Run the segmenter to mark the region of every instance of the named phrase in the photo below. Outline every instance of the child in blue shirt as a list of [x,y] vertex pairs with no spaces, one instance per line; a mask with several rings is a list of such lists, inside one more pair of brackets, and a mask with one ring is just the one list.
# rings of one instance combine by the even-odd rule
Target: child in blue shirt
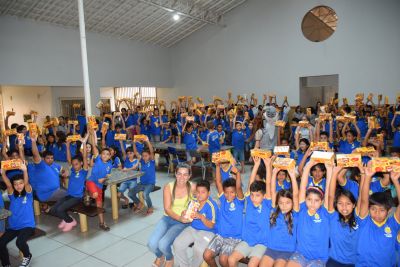
[[221,266],[228,266],[228,258],[232,253],[235,247],[241,240],[241,232],[243,221],[244,199],[244,195],[242,190],[240,174],[236,168],[237,179],[229,178],[222,182],[221,175],[219,174],[220,164],[216,163],[216,185],[220,202],[219,212],[217,216],[217,232],[213,239],[212,239],[204,253],[204,259],[208,264],[210,266],[216,266],[215,257],[219,254],[219,262]]
[[133,207],[134,212],[137,213],[142,212],[144,205],[140,201],[137,195],[139,192],[143,191],[144,199],[147,206],[147,210],[146,214],[148,215],[153,214],[154,210],[150,196],[150,194],[154,188],[156,181],[156,169],[154,157],[154,152],[153,147],[148,138],[145,142],[149,150],[143,150],[140,161],[141,171],[144,172],[144,175],[140,177],[140,181],[133,189],[129,191],[129,196],[133,201],[134,206]]
[[[121,160],[119,154],[120,154],[118,148],[114,146],[111,146],[109,149],[111,155],[110,162],[112,166],[113,169],[117,169],[121,170],[122,169],[122,165]],[[121,142],[122,144],[122,141]]]
[[207,123],[207,127],[209,131],[209,132],[207,135],[207,143],[209,147],[209,153],[212,154],[212,153],[220,151],[221,147],[218,132],[214,130],[214,126],[215,127],[212,121],[208,121]]
[[241,169],[241,173],[244,173],[244,160],[245,160],[244,156],[244,152],[245,144],[246,134],[244,130],[242,130],[242,123],[240,122],[236,122],[235,125],[235,130],[233,130],[232,135],[232,144],[234,148],[233,149],[233,156],[239,163],[240,161]]
[[3,180],[7,187],[7,191],[10,201],[10,205],[9,210],[11,211],[11,215],[8,219],[8,226],[4,234],[0,238],[0,259],[3,266],[11,266],[7,246],[7,244],[15,238],[17,238],[16,244],[23,256],[20,266],[29,266],[32,257],[27,242],[30,237],[34,235],[35,229],[35,222],[33,208],[33,199],[32,188],[29,182],[27,168],[23,162],[20,169],[24,173],[21,175],[16,175],[11,182],[3,169],[1,171]]
[[235,247],[234,252],[228,257],[229,266],[237,266],[238,262],[243,258],[248,257],[250,258],[249,265],[254,266],[258,266],[265,252],[268,245],[269,231],[268,220],[271,210],[271,205],[268,205],[268,201],[266,192],[270,186],[272,169],[271,164],[271,158],[263,159],[267,170],[267,174],[266,183],[262,181],[255,181],[256,177],[256,173],[261,163],[261,159],[257,157],[253,157],[254,167],[251,175],[249,181],[247,193],[245,194],[246,198],[245,207],[246,212],[243,219],[242,236],[242,241]]
[[161,126],[162,120],[158,109],[154,109],[154,114],[149,117],[150,124],[151,138],[153,142],[160,142],[161,140]]
[[221,145],[225,145],[226,141],[226,135],[224,130],[222,124],[218,124],[217,127],[217,132],[219,136],[219,140]]
[[356,208],[357,202],[355,196],[349,191],[340,189],[336,195],[337,178],[344,170],[340,167],[334,167],[329,191],[328,210],[331,214],[333,211],[333,217],[331,218],[330,231],[330,238],[329,259],[326,266],[343,266],[354,265],[357,260],[357,247],[360,231],[356,216]]
[[273,180],[276,179],[275,188],[276,192],[278,192],[281,190],[290,190],[291,188],[291,180],[289,176],[289,174],[287,170],[278,170],[277,174],[274,168],[274,170],[272,178]]
[[[365,178],[360,196],[361,200],[357,217],[360,232],[357,250],[357,258],[356,267],[360,266],[376,266],[380,267],[389,266],[395,266],[396,262],[396,257],[395,248],[397,241],[397,234],[400,228],[400,208],[397,206],[393,215],[388,215],[391,208],[391,199],[383,192],[375,193],[369,196],[369,192],[370,184],[374,174],[375,174],[370,167],[364,168],[365,174]],[[398,198],[400,198],[400,185],[399,183],[400,173],[391,172],[390,175],[391,180],[396,190]]]
[[[193,219],[191,225],[185,228],[174,241],[173,246],[175,253],[175,261],[178,266],[200,266],[203,261],[203,253],[214,236],[216,231],[215,225],[217,221],[218,207],[216,203],[210,197],[210,183],[206,180],[201,180],[196,187],[196,195],[199,206],[198,210]],[[187,250],[190,244],[194,243],[193,248],[193,257],[190,262],[187,254]]]
[[277,181],[277,177],[282,170],[278,168],[274,168],[272,175],[271,185],[267,190],[267,194],[270,198],[267,203],[271,212],[268,222],[269,226],[269,238],[267,250],[261,261],[260,266],[283,266],[288,261],[295,250],[296,244],[296,237],[298,220],[299,204],[299,192],[294,168],[289,171],[289,175],[293,185],[292,190],[283,189],[278,191],[275,190]]
[[[99,154],[96,144],[96,135],[93,129],[90,132],[90,138],[93,150],[94,158],[94,163],[91,174],[86,182],[86,186],[87,190],[92,198],[96,199],[96,206],[102,208],[103,204],[103,185],[110,173],[111,173],[112,165],[110,161],[111,155],[109,148],[103,148]],[[106,224],[104,220],[104,214],[99,212],[99,228],[105,231],[109,231],[111,229]]]
[[82,141],[83,147],[83,157],[77,156],[71,158],[70,147],[70,141],[67,141],[66,145],[67,149],[67,159],[70,166],[71,166],[69,179],[68,184],[67,195],[63,198],[58,200],[55,204],[50,210],[50,214],[59,218],[62,220],[58,226],[58,228],[64,232],[67,232],[73,229],[77,224],[76,220],[69,215],[68,214],[68,210],[72,207],[76,205],[81,202],[84,195],[85,184],[88,171],[88,165],[86,151],[86,140]]
[[[129,147],[125,150],[124,147],[122,151],[123,155],[124,163],[124,168],[121,170],[124,172],[128,172],[133,170],[137,170],[139,165],[139,162],[138,157],[140,160],[140,154],[136,159],[136,155],[137,151],[135,154],[134,148],[130,147]],[[129,204],[129,200],[124,194],[124,193],[127,189],[132,190],[137,184],[137,178],[133,178],[133,179],[126,181],[122,182],[119,187],[118,192],[118,197],[119,197],[124,200],[125,203],[122,206],[123,209],[127,209]]]
[[349,124],[346,122],[342,130],[342,140],[340,140],[338,150],[339,153],[347,154],[351,154],[353,150],[361,146],[361,143],[356,139],[359,139],[360,135],[360,133],[358,128],[355,123],[355,125],[357,132],[357,133],[353,130],[345,130]]
[[183,134],[183,142],[186,146],[186,155],[188,163],[191,164],[195,163],[196,159],[196,155],[198,155],[198,149],[197,142],[201,140],[193,130],[193,124],[191,123],[186,122],[184,127]]
[[[308,175],[311,169],[316,163],[312,160],[310,160],[305,167],[301,179],[299,196],[300,208],[298,218],[297,232],[296,237],[297,241],[296,248],[296,252],[291,256],[287,266],[324,266],[329,257],[329,230],[331,216],[327,209],[328,205],[328,197],[324,197],[324,192],[321,188],[312,186],[307,188],[309,175]],[[329,190],[329,185],[332,174],[332,166],[327,167],[327,193]]]

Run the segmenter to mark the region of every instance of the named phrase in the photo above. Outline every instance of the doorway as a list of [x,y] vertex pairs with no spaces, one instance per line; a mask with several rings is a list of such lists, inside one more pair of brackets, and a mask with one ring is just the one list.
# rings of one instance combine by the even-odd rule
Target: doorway
[[317,103],[321,101],[322,105],[326,104],[330,102],[331,98],[338,98],[338,92],[339,78],[337,73],[332,75],[326,75],[314,76],[300,77],[300,105],[303,107],[315,107]]

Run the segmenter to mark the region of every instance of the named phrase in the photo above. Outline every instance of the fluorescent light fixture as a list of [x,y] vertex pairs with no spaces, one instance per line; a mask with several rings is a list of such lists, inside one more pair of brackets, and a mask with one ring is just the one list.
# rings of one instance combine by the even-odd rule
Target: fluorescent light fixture
[[178,21],[180,19],[180,15],[178,14],[174,14],[173,16],[173,20]]

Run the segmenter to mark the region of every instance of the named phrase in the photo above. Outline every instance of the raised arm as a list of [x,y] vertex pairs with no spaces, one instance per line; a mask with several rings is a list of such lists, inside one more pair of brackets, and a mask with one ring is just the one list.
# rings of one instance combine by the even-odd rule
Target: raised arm
[[263,161],[265,165],[266,171],[266,193],[265,197],[268,199],[271,199],[271,186],[272,168],[272,159],[270,158],[264,158]]
[[299,211],[299,188],[297,183],[296,176],[295,168],[293,168],[287,171],[291,180],[291,184],[293,197],[293,208],[295,211]]
[[329,121],[329,127],[330,125],[329,130],[329,142],[332,143],[333,143],[334,139],[333,130],[333,120],[331,117]]
[[150,154],[151,161],[152,160],[154,160],[154,150],[152,145],[148,138],[146,138],[146,141],[145,141],[148,146]]
[[342,167],[337,167],[334,167],[330,184],[329,190],[326,195],[326,196],[328,199],[328,211],[330,212],[334,211],[334,204],[336,191],[337,183],[337,179],[339,175],[342,171]]
[[35,162],[36,164],[40,162],[41,160],[40,154],[38,150],[37,143],[37,136],[33,136],[31,137],[32,145],[32,151],[34,164]]
[[250,190],[250,185],[255,181],[257,174],[261,161],[262,160],[258,157],[253,157],[254,166],[253,167],[249,180],[246,192],[248,193]]
[[272,203],[272,207],[275,207],[277,203],[275,202],[276,200],[276,186],[277,180],[276,182],[277,176],[278,172],[279,174],[280,168],[273,168],[271,181],[270,190],[271,197]]
[[[88,138],[88,134],[86,134],[85,138],[81,140],[82,142],[83,150],[82,148],[83,152],[82,150],[83,158],[83,168],[84,170],[88,170],[89,166],[87,155],[88,151],[87,153],[87,148],[86,143]],[[69,151],[69,149],[66,150]]]
[[9,158],[7,154],[7,136],[4,136],[2,142],[3,140],[2,145],[2,150],[1,148],[2,155],[4,160],[8,160]]
[[311,159],[306,165],[304,168],[303,175],[302,173],[301,179],[299,193],[299,203],[305,202],[307,184],[308,182],[309,174],[311,169],[315,164],[315,162]]
[[[400,173],[399,172],[395,173],[396,172],[391,172],[390,175],[392,182],[396,190],[397,195],[400,204],[400,185],[399,181],[400,175]],[[398,222],[399,220],[400,222],[400,211],[399,204],[396,208],[395,215],[394,215]]]
[[361,140],[361,132],[357,124],[357,122],[355,119],[352,123],[354,126],[356,130],[357,134],[357,140]]
[[372,178],[375,173],[370,167],[366,167],[364,168],[365,172],[365,180],[364,180],[360,195],[361,199],[359,214],[359,217],[363,218],[368,215],[369,199],[369,194],[370,186]]
[[66,149],[67,161],[69,165],[71,165],[72,159],[71,157],[70,146],[71,141],[70,140],[66,140]]
[[326,209],[328,209],[329,199],[329,195],[330,185],[333,173],[333,165],[329,163],[325,163],[326,171],[326,184],[324,201],[324,205]]
[[350,122],[346,121],[344,124],[344,126],[343,126],[341,134],[343,140],[344,139],[345,141],[346,137],[346,132],[348,127],[348,123]]
[[221,175],[220,171],[221,169],[220,163],[216,163],[216,178],[215,182],[218,193],[218,195],[220,195],[224,193],[223,190]]
[[119,140],[120,145],[122,154],[122,157],[125,162],[126,159],[126,152],[125,147],[122,140]]

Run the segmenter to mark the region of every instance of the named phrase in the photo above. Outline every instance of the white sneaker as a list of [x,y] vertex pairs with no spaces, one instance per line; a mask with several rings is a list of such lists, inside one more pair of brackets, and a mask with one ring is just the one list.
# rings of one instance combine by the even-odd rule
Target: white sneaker
[[31,262],[32,255],[27,256],[29,257],[23,257],[22,261],[19,267],[28,267],[30,264],[30,260]]

